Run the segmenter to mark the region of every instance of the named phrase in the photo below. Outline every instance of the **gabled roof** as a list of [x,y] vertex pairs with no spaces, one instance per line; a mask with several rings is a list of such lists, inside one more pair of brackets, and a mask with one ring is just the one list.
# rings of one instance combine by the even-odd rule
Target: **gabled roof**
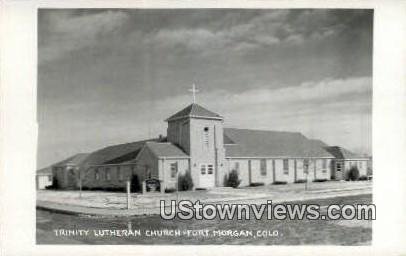
[[195,103],[193,103],[170,117],[165,121],[170,121],[178,119],[190,117],[199,118],[216,119],[221,120],[224,118],[218,114],[215,113],[210,111],[203,107]]
[[52,175],[52,168],[53,167],[50,166],[37,170],[36,174],[39,175]]
[[189,156],[183,151],[178,147],[171,143],[167,142],[163,143],[153,142],[146,142],[146,147],[151,150],[151,151],[155,156],[160,157],[188,158]]
[[231,144],[225,145],[226,157],[307,157],[334,157],[325,150],[321,145],[326,143],[315,140],[310,140],[300,133],[294,132],[266,131],[244,129],[224,128],[224,135],[236,144]]
[[87,158],[90,154],[88,153],[81,153],[74,155],[68,158],[53,165],[54,166],[62,166],[73,165],[78,166],[82,164]]
[[326,150],[333,155],[338,159],[359,159],[368,158],[359,154],[354,153],[344,148],[337,146],[331,146],[329,147],[325,147]]
[[145,140],[117,145],[109,146],[91,153],[85,163],[87,165],[92,165],[113,164],[120,163],[135,159],[145,144],[146,142],[153,141],[158,141],[161,139],[152,139],[148,140]]

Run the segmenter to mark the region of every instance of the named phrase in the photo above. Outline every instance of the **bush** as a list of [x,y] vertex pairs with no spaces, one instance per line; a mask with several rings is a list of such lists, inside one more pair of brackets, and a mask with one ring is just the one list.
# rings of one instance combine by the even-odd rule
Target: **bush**
[[298,179],[300,180],[296,180],[295,183],[305,183],[308,181],[305,179]]
[[360,175],[359,172],[358,168],[356,166],[352,166],[348,173],[348,179],[352,181],[354,181],[358,180]]
[[178,189],[179,191],[183,191],[192,190],[194,185],[193,183],[193,179],[192,179],[190,171],[188,171],[183,175],[179,175],[178,178]]
[[236,170],[232,170],[228,175],[225,180],[226,180],[226,182],[225,186],[230,187],[237,188],[241,182],[241,180],[239,178],[238,172]]
[[264,186],[264,183],[262,182],[252,182],[250,185],[251,187]]
[[284,185],[288,183],[285,181],[276,181],[272,183],[275,185]]
[[175,188],[166,188],[165,191],[165,193],[173,193],[177,191]]
[[59,187],[58,181],[56,177],[54,175],[52,179],[52,184],[45,187],[46,190],[53,189],[58,189]]
[[312,182],[324,182],[328,181],[328,179],[324,179],[326,178],[322,179],[316,179]]
[[[133,174],[131,178],[130,188],[131,192],[131,193],[140,192],[142,189],[141,184],[137,175],[135,174]],[[125,188],[124,192],[126,190]]]
[[368,180],[368,177],[364,175],[362,176],[360,176],[358,180]]

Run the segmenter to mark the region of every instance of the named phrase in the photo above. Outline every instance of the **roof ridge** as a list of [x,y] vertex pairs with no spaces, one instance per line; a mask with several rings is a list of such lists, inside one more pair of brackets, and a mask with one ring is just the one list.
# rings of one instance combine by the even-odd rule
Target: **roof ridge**
[[238,130],[252,131],[263,132],[274,132],[285,133],[296,134],[300,134],[304,136],[302,133],[303,132],[293,131],[288,131],[272,130],[257,129],[243,128],[236,128],[230,127],[226,127],[223,129]]

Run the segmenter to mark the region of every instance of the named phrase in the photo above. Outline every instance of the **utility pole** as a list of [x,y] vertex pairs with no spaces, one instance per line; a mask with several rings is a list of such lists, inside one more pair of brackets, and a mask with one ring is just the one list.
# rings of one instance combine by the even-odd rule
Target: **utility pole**
[[130,204],[131,204],[130,200],[131,194],[131,186],[130,188],[131,183],[130,180],[127,180],[126,188],[127,194],[127,210],[131,209],[130,208]]

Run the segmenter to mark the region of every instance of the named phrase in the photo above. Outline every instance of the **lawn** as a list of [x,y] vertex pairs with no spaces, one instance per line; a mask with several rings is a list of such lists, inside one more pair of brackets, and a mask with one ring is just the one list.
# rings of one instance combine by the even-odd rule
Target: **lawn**
[[[313,221],[307,220],[286,220],[282,221],[265,219],[244,221],[234,220],[180,220],[168,221],[162,220],[158,215],[150,216],[126,217],[116,218],[84,217],[52,213],[43,211],[37,211],[37,244],[70,244],[74,243],[89,244],[240,244],[263,245],[344,245],[369,244],[372,237],[372,221],[320,220]],[[141,230],[143,234],[147,230],[224,230],[252,230],[254,234],[258,231],[278,231],[278,237],[232,237],[228,236],[218,237],[211,236],[149,237],[143,235],[135,237],[97,237],[93,235],[82,237],[55,237],[53,229],[84,229],[93,230],[116,229],[124,229]],[[349,203],[371,203],[372,195],[360,195],[308,201],[305,203],[316,203],[323,205],[334,203],[340,204]]]

